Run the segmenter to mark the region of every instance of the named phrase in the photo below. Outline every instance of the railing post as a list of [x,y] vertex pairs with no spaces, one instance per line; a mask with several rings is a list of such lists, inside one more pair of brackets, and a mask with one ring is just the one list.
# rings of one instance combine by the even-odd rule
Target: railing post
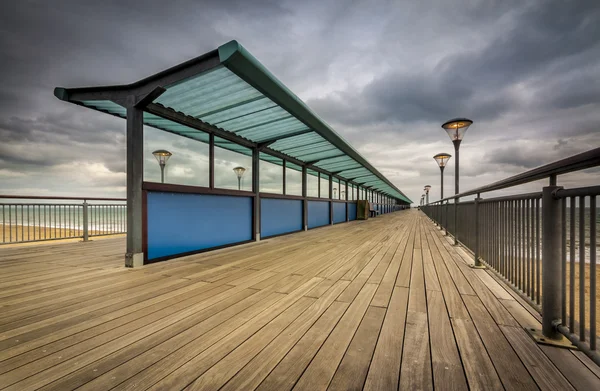
[[83,241],[87,241],[89,240],[88,221],[88,205],[87,200],[84,200],[83,205],[83,212],[82,210],[83,216]]
[[562,305],[561,296],[562,291],[561,250],[561,204],[560,199],[556,198],[554,193],[562,187],[556,186],[556,182],[551,180],[551,185],[543,188],[542,197],[542,282],[543,289],[542,306],[542,332],[545,337],[551,339],[561,339],[562,335],[558,331],[557,326],[561,324]]
[[479,206],[482,199],[480,197],[480,193],[477,193],[477,196],[474,201],[475,215],[474,217],[475,221],[474,234],[475,238],[474,251],[474,264],[470,267],[474,268],[483,269],[486,267],[480,262],[480,256],[479,245],[480,243],[479,238],[481,221],[480,220],[480,215]]
[[454,245],[458,245],[458,208],[459,198],[455,198],[454,201],[454,206],[455,204],[454,211]]
[[445,216],[444,231],[444,235],[447,236],[448,234],[448,207],[449,201],[448,199],[445,203],[444,212],[445,210]]

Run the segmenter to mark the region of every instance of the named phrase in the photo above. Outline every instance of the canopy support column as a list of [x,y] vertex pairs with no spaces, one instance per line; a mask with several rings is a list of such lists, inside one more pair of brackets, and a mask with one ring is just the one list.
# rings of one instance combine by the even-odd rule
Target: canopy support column
[[127,173],[127,238],[125,260],[125,267],[137,267],[144,265],[143,240],[143,193],[142,189],[143,177],[143,109],[135,106],[132,101],[127,108],[127,163],[126,167]]
[[329,200],[330,198],[329,205],[329,213],[330,225],[334,225],[333,206],[333,177],[330,175],[328,176],[329,180]]
[[254,192],[253,213],[253,232],[254,240],[260,241],[260,205],[259,168],[259,156],[260,152],[259,148],[253,148],[252,157],[252,191]]
[[304,230],[307,231],[308,229],[308,202],[306,196],[307,198],[307,169],[306,165],[302,165],[302,188],[303,206],[303,210],[302,225]]
[[348,202],[347,202],[349,198],[348,193],[348,183],[346,180],[345,185],[345,197],[346,205],[345,203],[346,215],[346,222],[350,221],[349,220],[349,207]]

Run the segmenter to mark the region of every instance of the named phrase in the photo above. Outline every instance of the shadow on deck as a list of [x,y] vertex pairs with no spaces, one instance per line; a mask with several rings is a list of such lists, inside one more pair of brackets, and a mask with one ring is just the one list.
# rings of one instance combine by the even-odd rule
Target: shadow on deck
[[538,315],[487,271],[468,268],[471,259],[462,249],[454,247],[422,213],[411,210],[205,253],[128,270],[123,265],[124,239],[104,239],[87,243],[47,244],[15,248],[0,248],[0,387],[10,390],[131,389],[287,390],[294,389],[435,389],[600,389],[600,369],[581,352],[536,345],[523,328],[540,326]]

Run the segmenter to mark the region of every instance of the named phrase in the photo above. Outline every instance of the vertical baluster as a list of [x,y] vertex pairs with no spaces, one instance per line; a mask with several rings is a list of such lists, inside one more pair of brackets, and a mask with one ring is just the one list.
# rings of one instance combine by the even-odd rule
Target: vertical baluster
[[525,208],[525,200],[522,199],[519,201],[520,205],[520,248],[521,276],[521,291],[526,293],[526,238],[526,226],[525,215],[526,217]]
[[26,222],[27,230],[27,241],[29,241],[31,240],[30,233],[30,205],[28,204],[26,205],[27,215],[27,224]]
[[512,216],[512,225],[511,230],[512,230],[511,234],[512,240],[511,250],[512,254],[513,280],[513,284],[518,288],[518,275],[517,250],[516,252],[517,246],[517,232],[518,234],[517,227],[517,201],[513,199],[512,204],[512,209],[513,207]]
[[499,252],[499,239],[500,241],[499,232],[500,232],[499,227],[499,202],[495,202],[492,204],[494,213],[494,223],[493,227],[494,227],[493,233],[494,243],[494,265],[495,270],[499,270],[499,261],[500,257]]
[[6,205],[2,204],[2,216],[3,228],[2,232],[3,232],[2,242],[5,243],[6,241],[6,228],[5,211],[5,206]]
[[36,231],[37,223],[36,216],[36,204],[33,204],[32,207],[33,220],[31,224],[33,229],[33,240],[36,241]]
[[561,316],[563,324],[565,324],[567,319],[567,303],[566,296],[567,278],[566,265],[567,267],[566,258],[567,260],[566,253],[567,232],[566,225],[566,205],[567,203],[565,198],[562,198],[561,201],[561,235],[562,239],[561,244],[561,257],[562,279],[562,290],[561,294],[562,310],[562,316]]
[[20,227],[21,235],[21,242],[25,241],[24,240],[24,217],[23,204],[20,204],[21,213],[21,223]]
[[596,244],[597,246],[596,227],[597,222],[596,215],[596,196],[591,196],[590,199],[590,270],[590,346],[591,350],[596,350],[596,308],[597,304],[596,297]]
[[512,212],[513,200],[509,200],[507,203],[507,225],[508,237],[507,235],[508,241],[508,257],[509,279],[514,285],[513,257],[512,249],[513,247],[513,224],[512,226],[513,210]]
[[579,333],[581,342],[586,340],[585,331],[585,250],[585,229],[584,225],[585,221],[585,197],[580,195],[579,200],[579,324],[580,328]]
[[531,257],[530,250],[530,239],[531,241],[530,232],[530,214],[529,210],[530,208],[529,203],[529,199],[524,200],[525,209],[525,213],[526,221],[525,219],[526,235],[525,241],[526,245],[526,271],[527,275],[526,282],[526,292],[529,298],[532,296],[531,291],[531,268],[530,261]]
[[517,244],[516,250],[517,254],[516,258],[517,262],[518,288],[522,291],[522,270],[521,247],[522,249],[521,242],[521,228],[522,224],[521,217],[521,201],[517,199],[517,215],[516,213],[517,222],[516,233],[517,241],[516,246]]
[[541,270],[540,263],[541,265],[540,248],[541,243],[540,230],[540,201],[539,197],[535,199],[535,211],[536,215],[535,222],[535,249],[536,253],[535,257],[536,267],[536,300],[537,304],[541,304]]
[[576,197],[570,197],[570,209],[569,213],[570,219],[570,232],[569,236],[570,244],[570,249],[569,288],[569,325],[571,333],[575,333],[575,280],[575,230],[576,206]]
[[501,250],[500,257],[500,272],[503,276],[507,276],[506,271],[505,265],[506,257],[506,244],[505,221],[505,201],[500,201],[500,227],[501,243],[500,252]]

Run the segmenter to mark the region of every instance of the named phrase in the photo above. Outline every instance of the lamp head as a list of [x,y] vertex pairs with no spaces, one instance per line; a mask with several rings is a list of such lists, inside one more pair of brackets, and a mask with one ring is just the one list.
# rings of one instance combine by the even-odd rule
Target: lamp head
[[234,172],[238,178],[242,178],[246,170],[244,167],[239,166],[234,168],[233,169]]
[[430,190],[431,188],[431,185],[426,185],[424,188],[427,194]]
[[152,153],[159,163],[162,166],[166,165],[167,162],[172,155],[172,153],[166,150],[157,150]]
[[447,132],[449,136],[452,141],[461,141],[463,138],[465,133],[470,126],[474,122],[466,118],[456,118],[448,121],[443,124],[442,127]]
[[446,153],[440,153],[432,157],[435,159],[441,169],[447,165],[447,163],[451,157],[451,155]]

